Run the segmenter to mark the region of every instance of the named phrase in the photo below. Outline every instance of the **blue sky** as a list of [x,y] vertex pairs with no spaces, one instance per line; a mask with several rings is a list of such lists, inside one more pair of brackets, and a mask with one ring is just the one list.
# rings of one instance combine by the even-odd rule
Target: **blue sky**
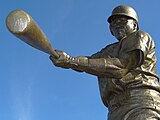
[[159,10],[160,12],[160,6],[159,8],[160,0],[140,0],[142,1],[136,0],[95,0],[38,0],[16,0],[12,1],[4,0],[0,2],[0,34],[1,38],[0,43],[0,56],[1,54],[0,71],[0,120],[105,120],[107,117],[107,110],[104,106],[101,100],[98,87],[97,78],[94,76],[83,73],[78,73],[74,71],[54,67],[49,59],[48,60],[49,55],[31,47],[21,41],[8,32],[5,22],[6,17],[12,10],[21,9],[29,13],[39,25],[43,31],[44,31],[54,48],[62,50],[73,56],[78,56],[83,55],[88,56],[98,51],[107,45],[116,41],[116,40],[110,33],[106,20],[115,6],[122,4],[129,5],[136,9],[139,16],[139,25],[141,29],[149,33],[155,41],[157,58],[158,58],[157,67],[158,74],[160,75],[160,70],[158,67],[160,64],[160,56],[159,52],[160,48],[160,31],[159,33],[160,25],[159,23],[160,19]]

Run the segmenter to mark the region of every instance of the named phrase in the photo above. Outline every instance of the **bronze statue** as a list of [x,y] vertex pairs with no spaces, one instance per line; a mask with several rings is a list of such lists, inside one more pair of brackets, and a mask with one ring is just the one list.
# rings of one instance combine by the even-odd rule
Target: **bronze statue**
[[7,18],[7,26],[10,31],[25,42],[32,46],[45,52],[51,54],[50,58],[54,65],[58,67],[66,68],[70,68],[79,72],[85,72],[94,75],[98,77],[99,87],[102,100],[105,106],[108,107],[109,112],[108,115],[108,120],[160,120],[160,86],[158,82],[159,78],[156,72],[156,64],[155,47],[154,42],[149,34],[141,30],[139,30],[138,19],[137,15],[134,9],[128,6],[120,5],[115,8],[112,12],[112,15],[108,19],[108,23],[110,24],[110,28],[111,34],[117,38],[118,42],[112,44],[107,46],[98,52],[90,56],[86,56],[72,57],[64,52],[59,50],[54,51],[48,41],[44,34],[33,20],[29,15],[20,11],[16,12],[12,12]]
[[89,57],[82,56],[78,57],[72,57],[64,52],[62,51],[56,50],[60,57],[56,58],[53,56],[49,56],[55,66],[66,68],[70,68],[74,70],[88,73],[94,75],[98,77],[100,91],[102,100],[104,104],[109,110],[108,116],[108,120],[160,120],[160,87],[158,82],[159,78],[156,72],[156,65],[155,46],[151,36],[147,33],[139,29],[138,22],[138,18],[136,13],[134,9],[128,6],[121,5],[117,7],[113,10],[112,15],[108,19],[110,26],[110,30],[113,36],[115,36],[119,41],[107,46],[100,51],[94,54]]

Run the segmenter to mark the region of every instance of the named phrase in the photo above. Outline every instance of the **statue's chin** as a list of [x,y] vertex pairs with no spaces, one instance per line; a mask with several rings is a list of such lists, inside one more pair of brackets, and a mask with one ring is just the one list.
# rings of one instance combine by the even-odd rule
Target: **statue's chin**
[[117,29],[116,31],[115,29],[114,36],[119,40],[123,39],[126,35],[125,30],[123,29]]
[[126,34],[122,33],[124,34],[120,33],[118,34],[116,34],[115,37],[119,40],[120,40],[126,37]]

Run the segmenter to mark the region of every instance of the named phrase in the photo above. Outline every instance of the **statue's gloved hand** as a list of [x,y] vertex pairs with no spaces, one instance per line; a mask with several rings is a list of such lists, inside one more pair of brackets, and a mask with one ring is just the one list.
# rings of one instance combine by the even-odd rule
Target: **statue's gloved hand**
[[49,57],[53,64],[58,67],[69,68],[69,62],[70,56],[66,53],[62,51],[58,50],[55,50],[59,56],[59,58],[57,58],[52,55]]

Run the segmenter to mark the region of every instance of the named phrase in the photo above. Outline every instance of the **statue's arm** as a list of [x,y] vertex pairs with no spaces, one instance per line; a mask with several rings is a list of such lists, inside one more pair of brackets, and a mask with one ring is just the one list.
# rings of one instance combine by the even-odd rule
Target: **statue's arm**
[[62,56],[58,59],[57,59],[52,56],[50,58],[54,64],[55,65],[59,67],[66,68],[70,68],[77,71],[82,71],[93,75],[100,76],[105,76],[109,77],[120,78],[126,74],[129,70],[134,68],[135,67],[139,64],[139,58],[140,53],[139,50],[135,50],[131,52],[128,55],[121,58],[92,58],[83,56],[77,57],[72,57],[61,51],[57,51],[60,56]]
[[[124,66],[122,62],[123,61],[117,58],[96,58],[96,59],[85,57],[76,57],[75,59],[76,61],[74,62],[73,60],[70,65],[70,69],[71,68],[75,70],[83,71],[90,74],[98,76],[103,76],[119,78],[124,75],[128,71]],[[73,65],[72,63],[73,62]],[[74,64],[75,63],[77,64]]]

